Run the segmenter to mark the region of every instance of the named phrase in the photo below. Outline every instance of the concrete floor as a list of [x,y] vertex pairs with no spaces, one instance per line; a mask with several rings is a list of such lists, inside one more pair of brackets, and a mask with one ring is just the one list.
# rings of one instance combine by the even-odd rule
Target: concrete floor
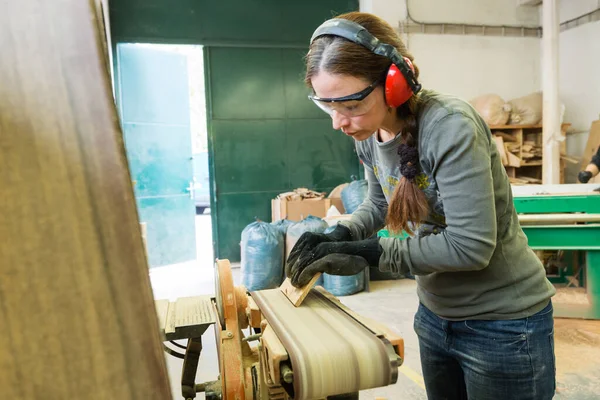
[[[360,314],[382,322],[402,336],[405,341],[405,363],[400,369],[398,381],[395,385],[361,392],[360,400],[372,400],[383,397],[390,400],[403,399],[427,399],[421,373],[417,338],[412,327],[414,314],[418,305],[414,281],[409,280],[371,282],[370,292],[340,298],[343,303]],[[600,321],[592,321],[555,319],[555,351],[557,362],[557,393],[554,399],[565,400],[576,400],[600,399]],[[150,275],[154,293],[156,299],[184,297],[205,294],[214,295],[214,280],[212,264],[213,259],[210,236],[210,215],[197,216],[198,260],[194,262],[152,269]],[[216,380],[218,373],[218,363],[213,329],[209,329],[203,337],[203,349],[196,382]],[[174,399],[181,399],[180,384],[182,361],[170,356],[166,356]],[[237,285],[240,281],[240,269],[234,269],[234,280]],[[204,399],[204,395],[199,395],[197,399]]]

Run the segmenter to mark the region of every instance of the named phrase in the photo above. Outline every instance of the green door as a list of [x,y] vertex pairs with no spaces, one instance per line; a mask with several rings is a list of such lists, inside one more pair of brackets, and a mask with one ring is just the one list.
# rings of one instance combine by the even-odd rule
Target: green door
[[168,46],[157,46],[121,43],[117,45],[116,75],[117,101],[128,159],[134,185],[140,221],[147,223],[147,240],[149,264],[153,267],[189,261],[196,259],[195,224],[195,209],[193,197],[193,172],[187,56]]
[[337,185],[349,181],[351,175],[358,175],[359,163],[354,147],[353,139],[333,130],[331,118],[306,98],[309,92],[303,82],[304,72],[303,58],[306,52],[305,48],[272,48],[204,47],[206,54],[208,101],[211,107],[208,119],[209,127],[209,156],[212,162],[214,185],[214,207],[210,208],[214,219],[213,232],[216,257],[240,261],[240,244],[242,230],[256,219],[271,221],[271,200],[279,194],[300,187],[329,192]]

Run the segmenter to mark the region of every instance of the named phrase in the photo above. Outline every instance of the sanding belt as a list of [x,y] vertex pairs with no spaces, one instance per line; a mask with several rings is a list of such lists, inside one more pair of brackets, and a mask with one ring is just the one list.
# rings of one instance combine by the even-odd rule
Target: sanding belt
[[313,289],[306,298],[300,307],[294,307],[279,289],[252,292],[251,294],[265,318],[280,340],[289,354],[294,375],[294,400],[307,400],[318,399],[337,394],[356,392],[360,390],[384,386],[395,383],[397,376],[397,359],[394,354],[390,355],[390,346],[381,338],[361,324],[321,293]]

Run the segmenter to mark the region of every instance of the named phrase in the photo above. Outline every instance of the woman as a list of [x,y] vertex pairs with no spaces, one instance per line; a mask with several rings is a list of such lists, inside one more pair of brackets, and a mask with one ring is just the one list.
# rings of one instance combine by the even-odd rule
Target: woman
[[[368,266],[377,266],[382,270],[415,275],[420,305],[415,317],[414,326],[419,339],[423,375],[429,399],[552,399],[555,388],[555,366],[553,346],[553,316],[550,298],[556,292],[547,279],[541,262],[529,248],[515,211],[509,182],[488,127],[475,110],[462,100],[419,88],[417,68],[403,43],[388,24],[373,15],[362,13],[349,13],[326,22],[315,31],[306,59],[307,67],[306,82],[313,92],[311,99],[331,116],[334,128],[355,139],[357,152],[365,167],[369,188],[368,197],[348,222],[340,223],[331,234],[304,233],[293,249],[286,265],[286,273],[296,286],[305,286],[316,272],[344,275],[356,274]],[[372,237],[383,226],[395,232],[404,231],[412,235],[406,239]]]

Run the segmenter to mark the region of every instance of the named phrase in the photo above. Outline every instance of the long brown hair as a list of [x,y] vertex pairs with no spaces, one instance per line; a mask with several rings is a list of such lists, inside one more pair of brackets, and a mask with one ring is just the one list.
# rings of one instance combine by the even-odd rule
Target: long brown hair
[[[306,57],[306,70],[305,83],[312,88],[311,78],[315,76],[321,71],[337,75],[348,75],[361,78],[371,82],[384,78],[391,64],[391,59],[373,53],[364,47],[340,37],[325,35],[314,40]],[[405,231],[409,234],[413,233],[409,223],[420,224],[426,217],[429,210],[427,200],[423,192],[415,181],[415,173],[403,175],[397,185],[389,205],[386,220],[387,228],[394,233]],[[413,58],[400,38],[389,24],[375,15],[358,12],[351,12],[335,17],[352,21],[359,24],[381,41],[393,45],[401,55],[411,60],[415,69],[415,77],[419,77],[419,68],[413,63]],[[403,144],[410,147],[415,157],[401,157],[402,163],[401,170],[414,170],[418,168],[417,139],[418,134],[417,115],[419,104],[418,96],[413,95],[408,101],[397,108],[397,116],[403,121],[403,128],[402,132]]]

